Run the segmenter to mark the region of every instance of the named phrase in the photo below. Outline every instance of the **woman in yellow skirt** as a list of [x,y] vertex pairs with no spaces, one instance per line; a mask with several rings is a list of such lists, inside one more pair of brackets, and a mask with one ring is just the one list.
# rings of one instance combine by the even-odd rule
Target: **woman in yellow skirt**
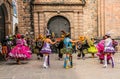
[[95,57],[95,53],[99,52],[98,51],[95,45],[94,44],[94,38],[90,38],[92,39],[89,41],[89,44],[88,53],[91,53],[93,58]]

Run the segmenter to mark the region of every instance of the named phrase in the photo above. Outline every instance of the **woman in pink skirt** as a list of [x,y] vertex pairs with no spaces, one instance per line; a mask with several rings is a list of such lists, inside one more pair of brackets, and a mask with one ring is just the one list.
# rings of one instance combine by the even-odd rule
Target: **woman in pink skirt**
[[[99,57],[101,65],[102,63],[103,65],[104,55],[105,55],[104,52],[104,48],[105,38],[103,36],[103,39],[98,43],[96,47],[97,47],[98,51],[97,56]],[[108,53],[107,58],[108,64],[111,57]]]
[[15,61],[19,64],[20,64],[20,60],[29,59],[31,58],[31,52],[29,48],[26,43],[25,39],[23,38],[25,37],[19,34],[17,34],[17,38],[16,43],[17,45],[10,51],[9,56],[11,58],[13,58],[17,60]]

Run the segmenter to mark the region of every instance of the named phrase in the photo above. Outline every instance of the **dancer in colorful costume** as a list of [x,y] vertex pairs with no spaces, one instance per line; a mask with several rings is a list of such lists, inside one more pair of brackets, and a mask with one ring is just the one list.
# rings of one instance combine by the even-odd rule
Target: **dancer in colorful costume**
[[43,39],[44,37],[41,33],[37,39],[36,38],[35,45],[36,43],[35,48],[36,51],[35,52],[37,56],[37,59],[43,59],[43,54],[41,53],[40,52],[42,48],[44,41]]
[[49,54],[53,53],[52,52],[51,48],[50,47],[51,44],[54,44],[58,41],[52,42],[50,38],[51,35],[49,34],[47,34],[46,39],[45,38],[43,46],[40,52],[41,53],[45,55],[43,66],[44,68],[48,68],[49,64]]
[[108,54],[111,55],[112,67],[113,69],[115,64],[114,63],[114,57],[113,57],[115,50],[113,46],[112,40],[110,34],[106,34],[105,37],[105,39],[104,48],[105,46],[104,51],[104,66],[106,69],[107,65],[107,56]]
[[83,61],[85,58],[85,54],[89,52],[87,50],[89,47],[88,42],[86,38],[87,37],[81,36],[79,38],[80,41],[77,43],[77,47],[80,52],[79,52],[77,56],[79,60],[79,58],[82,56]]
[[59,41],[56,45],[58,52],[58,60],[62,60],[63,56],[63,53],[61,53],[61,50],[64,46],[63,39],[64,41],[64,36],[62,35],[61,34],[61,38],[57,38],[55,39]]
[[21,64],[20,60],[29,59],[31,58],[31,52],[29,48],[26,43],[25,39],[23,38],[25,37],[19,34],[17,34],[17,38],[16,43],[17,45],[14,47],[13,48],[10,52],[9,54],[9,58],[13,58],[17,60],[15,61],[19,64]]
[[2,42],[2,55],[4,60],[7,60],[7,56],[9,52],[8,53],[8,48],[7,43],[9,39],[9,37],[7,35],[4,40]]
[[62,29],[61,33],[61,37],[60,38],[56,38],[59,40],[57,48],[58,50],[58,58],[59,56],[58,60],[61,60],[63,57],[63,53],[61,51],[62,48],[64,48],[64,42],[63,42],[66,34]]
[[[103,64],[104,56],[104,49],[105,37],[103,37],[103,38],[96,46],[98,50],[97,56],[98,56],[100,60],[100,64]],[[109,63],[110,58],[111,58],[110,54],[108,54],[107,57],[107,62]]]
[[96,52],[97,54],[98,50],[94,44],[94,38],[91,38],[91,40],[89,40],[89,44],[88,53],[91,53],[92,54],[92,58],[96,57],[94,56]]
[[61,52],[66,54],[66,56],[64,60],[64,68],[72,68],[73,67],[72,56],[72,50],[73,52],[72,47],[72,43],[75,43],[79,41],[73,41],[72,38],[71,40],[69,36],[70,36],[69,32],[68,35],[67,33],[64,39],[64,46],[65,46],[62,50],[61,48]]
[[6,43],[8,42],[4,42],[2,45],[2,53],[4,60],[7,60],[8,48]]
[[114,40],[116,39],[112,39],[113,46],[115,50],[116,52],[117,50],[117,48],[118,42]]

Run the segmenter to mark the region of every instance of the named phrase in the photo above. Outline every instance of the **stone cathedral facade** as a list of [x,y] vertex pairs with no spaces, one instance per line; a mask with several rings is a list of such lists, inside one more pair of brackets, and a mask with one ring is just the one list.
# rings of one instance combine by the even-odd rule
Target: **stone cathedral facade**
[[[43,35],[45,32],[46,28],[50,30],[51,33],[54,32],[57,38],[58,37],[59,37],[61,33],[60,31],[63,30],[67,32],[70,32],[73,39],[77,39],[79,35],[80,36],[84,36],[97,37],[102,37],[104,34],[109,33],[113,36],[111,37],[119,37],[120,35],[120,12],[120,0],[33,0],[33,2],[31,4],[23,2],[24,0],[22,1],[18,0],[19,9],[19,25],[18,23],[19,28],[19,32],[26,34],[26,32],[31,31],[35,35],[33,36],[38,37],[38,35],[42,33]],[[32,9],[30,12],[24,11],[23,8],[29,5],[30,5]],[[23,6],[24,4],[24,7],[22,7]]]

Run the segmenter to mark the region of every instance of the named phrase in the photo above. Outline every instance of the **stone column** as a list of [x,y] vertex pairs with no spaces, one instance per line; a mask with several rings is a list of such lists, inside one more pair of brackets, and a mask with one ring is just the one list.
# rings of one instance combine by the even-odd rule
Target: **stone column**
[[38,36],[38,13],[36,12],[34,12],[34,33],[36,39]]
[[[44,12],[40,12],[40,22],[39,20],[40,24],[40,33],[43,34],[44,34],[44,28],[47,27],[47,23],[45,21],[45,16]],[[45,25],[46,23],[46,27]]]
[[74,23],[74,39],[78,39],[79,31],[79,21],[78,23],[79,16],[78,11],[74,11],[74,21],[73,19]]
[[98,28],[99,34],[97,35],[102,36],[105,34],[105,0],[98,0]]
[[83,36],[83,12],[81,11],[82,12],[78,12],[78,23],[79,29],[78,27],[79,32],[78,30],[79,35],[78,33],[79,36]]

